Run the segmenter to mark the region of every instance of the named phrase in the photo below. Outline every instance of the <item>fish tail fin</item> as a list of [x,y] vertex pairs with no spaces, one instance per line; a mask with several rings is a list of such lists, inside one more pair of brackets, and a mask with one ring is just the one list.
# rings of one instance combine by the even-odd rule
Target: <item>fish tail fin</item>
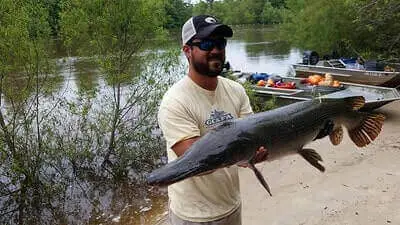
[[348,133],[352,141],[359,147],[363,147],[369,144],[374,140],[375,140],[381,131],[385,117],[383,114],[378,113],[374,113],[358,112],[361,114],[362,118],[359,124],[351,129],[348,129]]
[[323,161],[321,156],[313,149],[304,148],[298,151],[298,153],[307,161],[316,168],[322,172],[326,171],[325,170],[324,166],[319,163],[321,161]]

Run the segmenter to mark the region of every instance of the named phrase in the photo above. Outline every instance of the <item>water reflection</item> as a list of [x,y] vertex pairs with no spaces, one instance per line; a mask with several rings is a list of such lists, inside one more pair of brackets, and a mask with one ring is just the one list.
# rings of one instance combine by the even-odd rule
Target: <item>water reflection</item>
[[290,64],[295,64],[301,60],[301,53],[299,49],[293,48],[286,42],[279,40],[277,34],[277,30],[272,27],[266,27],[255,27],[240,29],[238,28],[234,28],[235,32],[233,38],[229,40],[227,48],[227,58],[234,70],[238,70],[246,72],[261,72],[278,74],[282,76],[289,76],[294,74]]
[[[131,140],[117,150],[124,153],[125,159],[132,159],[127,165],[135,169],[131,174],[124,174],[126,178],[121,180],[106,179],[98,174],[99,165],[104,153],[108,139],[107,114],[107,109],[112,107],[112,89],[96,63],[91,58],[71,57],[62,56],[59,60],[56,75],[47,77],[45,81],[52,81],[46,85],[43,99],[48,96],[45,108],[51,108],[54,115],[48,122],[48,135],[59,135],[57,140],[46,143],[51,152],[37,151],[35,168],[43,167],[35,171],[39,175],[34,177],[38,184],[27,183],[26,197],[30,195],[28,188],[36,191],[32,192],[34,196],[31,207],[37,210],[37,215],[18,215],[18,208],[28,207],[28,203],[22,201],[18,193],[4,197],[3,193],[14,192],[19,184],[12,184],[11,179],[24,180],[19,177],[8,176],[13,172],[11,162],[0,165],[0,214],[14,218],[32,216],[39,216],[38,220],[25,219],[19,222],[30,221],[34,224],[84,224],[136,224],[141,225],[154,224],[165,217],[167,210],[166,190],[144,186],[139,183],[129,182],[139,177],[142,172],[148,170],[146,159],[147,149],[164,152],[164,147],[160,139],[153,139],[145,146],[137,146],[136,140],[150,138],[143,135],[133,137],[134,132],[125,132],[145,120],[148,125],[143,128],[150,135],[157,136],[157,131],[147,128],[155,122],[155,118],[143,118],[135,114],[141,110],[145,112],[149,110],[141,105],[136,106],[125,113],[129,120],[119,131],[119,138]],[[235,70],[250,72],[264,72],[285,75],[289,70],[290,64],[298,62],[301,56],[299,50],[291,48],[285,43],[277,40],[275,31],[272,27],[252,28],[234,27],[235,35],[229,42],[227,49],[227,59]],[[145,95],[154,91],[155,87],[147,87],[157,79],[167,83],[185,75],[187,60],[181,55],[179,64],[167,74],[154,63],[152,68],[144,68],[146,75],[137,88],[124,87],[123,94],[131,94],[135,97],[143,95],[143,101],[155,105],[156,95]],[[20,90],[27,82],[12,81],[6,84],[14,87],[14,91]],[[13,224],[18,223],[17,219],[11,221],[0,217],[0,223]],[[28,159],[34,150],[27,148],[29,152],[25,155]],[[96,115],[104,119],[96,124]],[[132,157],[133,151],[141,157]],[[178,50],[181,43],[175,43]],[[56,123],[56,129],[49,129],[54,128],[52,122]],[[82,127],[86,122],[88,127]],[[49,192],[53,195],[46,196]],[[5,104],[11,104],[10,100]],[[70,110],[74,110],[72,115]]]
[[[99,72],[100,72],[97,66],[97,64],[90,59],[86,59],[82,58],[83,59],[78,60],[75,58],[71,58],[69,59],[74,61],[74,63],[69,63],[66,65],[73,65],[74,70],[73,73],[73,77],[76,82],[77,89],[78,92],[83,93],[91,92],[96,89],[99,85]],[[63,71],[64,74],[72,72],[70,69],[72,69],[67,67],[67,68],[68,69]]]
[[124,183],[112,184],[108,182],[92,181],[93,182],[75,183],[71,185],[67,193],[71,198],[66,206],[66,211],[75,212],[68,218],[69,224],[80,224],[84,221],[88,221],[88,224],[112,224],[141,225],[153,225],[162,221],[166,215],[167,209],[167,198],[165,193],[165,189],[159,189],[149,188],[135,184]]
[[285,59],[285,55],[291,54],[290,53],[290,47],[286,44],[288,43],[280,42],[258,42],[254,43],[247,43],[245,47],[247,53],[249,57],[256,57],[267,56],[265,55],[271,56],[275,59]]
[[[32,92],[19,93],[24,86],[29,86],[31,80],[21,78],[23,86],[15,85],[11,82],[7,84],[16,96],[21,96],[20,102],[27,103],[25,108],[19,107],[17,113],[4,109],[6,118],[15,120],[15,131],[16,147],[10,150],[6,148],[0,150],[0,224],[75,224],[90,223],[94,224],[123,222],[127,224],[151,224],[165,213],[166,200],[162,191],[144,188],[140,183],[136,183],[144,171],[149,171],[154,159],[159,159],[165,149],[162,141],[153,129],[157,120],[153,116],[162,88],[158,85],[167,86],[169,78],[161,75],[170,75],[161,64],[165,62],[160,55],[157,61],[152,62],[142,71],[147,76],[142,76],[132,83],[123,87],[121,102],[125,106],[121,110],[124,116],[121,120],[116,143],[116,153],[111,153],[110,161],[115,163],[108,166],[102,165],[109,141],[109,117],[113,107],[112,87],[106,84],[100,72],[90,59],[74,57],[61,58],[58,62],[58,76],[43,77],[44,81],[51,81],[55,78],[59,78],[55,84],[46,82],[41,90],[49,90],[40,96],[37,112],[32,109],[36,101],[31,101]],[[38,139],[35,135],[37,123],[30,122],[38,115],[39,126],[42,144],[37,144]],[[14,106],[16,100],[6,101],[6,105]],[[148,82],[157,78],[159,82]],[[113,176],[120,171],[121,176]],[[135,99],[134,104],[129,98]],[[86,94],[91,91],[95,94]]]

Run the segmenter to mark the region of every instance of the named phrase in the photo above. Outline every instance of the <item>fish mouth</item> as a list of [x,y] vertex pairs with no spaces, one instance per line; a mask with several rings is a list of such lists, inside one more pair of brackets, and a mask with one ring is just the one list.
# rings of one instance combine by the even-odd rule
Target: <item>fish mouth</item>
[[173,183],[173,181],[169,180],[163,180],[157,177],[157,176],[154,172],[157,172],[155,171],[153,172],[151,173],[146,175],[146,181],[148,185],[153,186],[165,186],[169,185]]

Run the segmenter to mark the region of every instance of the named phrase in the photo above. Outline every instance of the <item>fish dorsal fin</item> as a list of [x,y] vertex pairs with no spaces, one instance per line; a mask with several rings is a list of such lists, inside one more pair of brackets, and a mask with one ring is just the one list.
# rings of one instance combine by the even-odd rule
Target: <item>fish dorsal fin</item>
[[338,126],[340,127],[334,128],[334,129],[329,135],[330,140],[333,145],[337,145],[340,144],[343,138],[343,130],[342,126]]
[[371,141],[375,140],[381,131],[385,117],[383,114],[377,113],[363,113],[363,118],[359,125],[356,127],[348,131],[348,133],[352,141],[359,147],[363,147],[371,143]]
[[349,101],[349,103],[351,106],[353,111],[356,111],[363,107],[365,104],[365,98],[362,96],[353,96],[355,97],[350,97],[346,98],[346,101]]
[[346,104],[349,108],[352,111],[356,111],[362,108],[365,104],[365,98],[362,96],[350,96],[352,97],[340,98],[336,98],[322,97],[322,102],[329,102],[333,101],[334,102],[340,101],[344,101],[348,104]]
[[321,156],[313,149],[305,148],[302,149],[297,152],[307,161],[312,165],[322,172],[326,171],[325,170],[324,166],[319,163],[321,161],[323,161]]

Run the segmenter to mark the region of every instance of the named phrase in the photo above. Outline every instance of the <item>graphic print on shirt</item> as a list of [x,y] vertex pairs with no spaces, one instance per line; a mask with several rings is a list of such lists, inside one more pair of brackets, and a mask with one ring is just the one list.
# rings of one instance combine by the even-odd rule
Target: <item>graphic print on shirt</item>
[[234,119],[233,115],[231,113],[223,111],[224,110],[219,111],[216,109],[215,109],[211,111],[211,112],[208,119],[207,119],[204,124],[208,129],[213,128],[217,126],[226,121],[228,121]]

